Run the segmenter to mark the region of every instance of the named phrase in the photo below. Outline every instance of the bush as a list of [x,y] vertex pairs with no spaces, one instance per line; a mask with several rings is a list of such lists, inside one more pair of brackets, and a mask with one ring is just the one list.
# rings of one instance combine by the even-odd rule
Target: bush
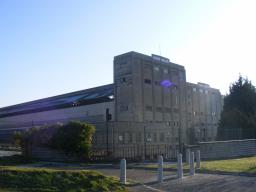
[[94,126],[84,123],[76,121],[71,121],[71,122],[58,128],[57,132],[55,133],[51,139],[51,145],[53,148],[65,151],[68,154],[73,154],[78,155],[83,158],[89,158],[91,151],[92,141],[92,137],[95,131],[95,130]]
[[93,171],[63,171],[46,169],[30,168],[12,168],[0,168],[0,186],[5,188],[16,189],[19,191],[27,191],[31,192],[34,191],[41,192],[74,191],[86,192],[88,191],[93,192],[116,191],[125,191],[125,188],[119,184],[119,183],[116,179],[111,177],[107,177],[97,172]]
[[95,131],[94,126],[82,122],[76,121],[72,121],[66,124],[59,124],[48,126],[38,127],[34,127],[23,132],[16,132],[14,135],[14,143],[22,147],[23,153],[26,157],[30,157],[31,153],[32,147],[37,146],[46,147],[63,151],[67,154],[74,155],[87,160],[90,156],[92,143],[92,137]]

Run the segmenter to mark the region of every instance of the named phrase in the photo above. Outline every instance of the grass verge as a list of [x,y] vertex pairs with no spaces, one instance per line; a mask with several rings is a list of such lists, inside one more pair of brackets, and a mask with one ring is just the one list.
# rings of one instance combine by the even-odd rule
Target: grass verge
[[[242,173],[246,173],[256,175],[256,155],[255,157],[251,157],[234,159],[225,160],[205,161],[201,162],[201,171],[218,172]],[[136,167],[141,168],[157,169],[158,164],[154,163],[156,164],[139,165]],[[176,170],[176,164],[171,164],[165,163],[164,165],[164,169],[167,169]],[[185,163],[183,165],[183,169],[188,171],[189,167],[190,166]]]
[[125,187],[119,184],[118,179],[111,177],[107,177],[97,172],[93,171],[68,171],[47,169],[35,168],[28,168],[6,167],[0,167],[0,185],[1,187],[0,192],[10,191],[37,192],[55,192],[59,191],[68,192],[88,192],[86,191],[95,192],[104,192],[106,191],[121,192],[125,191]]
[[243,173],[256,174],[256,157],[250,157],[246,158],[242,158],[236,159],[224,160],[208,161],[202,162],[201,170],[204,171],[214,171],[219,172],[217,171],[224,172],[239,173]]

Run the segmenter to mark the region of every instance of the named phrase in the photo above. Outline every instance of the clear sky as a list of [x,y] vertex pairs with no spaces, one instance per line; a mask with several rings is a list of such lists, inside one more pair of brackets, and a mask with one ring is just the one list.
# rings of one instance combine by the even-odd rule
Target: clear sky
[[187,81],[195,83],[199,81],[210,84],[212,87],[219,88],[223,94],[227,93],[230,83],[238,79],[239,73],[249,78],[255,86],[256,82],[256,1],[251,0],[120,0],[43,0],[0,0],[0,107],[70,92],[106,84],[113,82],[113,69],[112,64],[114,56],[129,51],[135,51],[150,55],[153,53],[168,57],[171,61],[186,66]]

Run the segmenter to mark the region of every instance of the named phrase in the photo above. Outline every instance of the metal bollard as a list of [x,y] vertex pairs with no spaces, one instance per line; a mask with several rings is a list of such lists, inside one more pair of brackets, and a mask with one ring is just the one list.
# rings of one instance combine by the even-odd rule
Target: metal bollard
[[189,164],[190,164],[190,149],[187,149],[186,152],[186,163]]
[[126,184],[126,161],[127,160],[123,159],[120,161],[120,181],[122,184]]
[[194,161],[194,152],[191,152],[190,157],[190,175],[194,175],[195,174]]
[[182,178],[183,176],[182,160],[182,154],[178,154],[177,159],[177,176],[178,178]]
[[197,150],[196,153],[196,169],[200,169],[200,150]]
[[159,156],[158,159],[158,181],[159,183],[163,182],[163,156]]

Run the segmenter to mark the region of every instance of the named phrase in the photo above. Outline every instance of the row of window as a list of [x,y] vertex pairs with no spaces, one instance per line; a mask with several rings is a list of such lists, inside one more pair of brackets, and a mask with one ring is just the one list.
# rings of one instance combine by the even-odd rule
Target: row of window
[[[199,112],[201,113],[197,112],[194,111],[193,114],[193,116],[199,115],[204,116],[202,115],[216,116],[216,112],[213,112],[205,114],[204,112]],[[191,116],[191,112],[188,112],[188,115]]]
[[[118,143],[123,144],[136,142],[137,143],[146,142],[150,143],[151,142],[160,142],[171,141],[172,138],[174,140],[172,141],[177,141],[177,135],[175,136],[173,131],[173,134],[161,132],[162,133],[145,133],[145,135],[141,132],[135,133],[135,138],[133,138],[133,134],[130,132],[129,132],[122,134],[118,135]],[[145,142],[144,140],[145,138]]]
[[[179,113],[179,109],[177,108],[172,108],[174,109],[166,107],[164,108],[160,107],[156,107],[156,112],[165,112],[169,113],[174,112],[175,113]],[[146,107],[145,105],[145,110],[148,111],[153,111],[153,107],[149,105],[147,105]]]

